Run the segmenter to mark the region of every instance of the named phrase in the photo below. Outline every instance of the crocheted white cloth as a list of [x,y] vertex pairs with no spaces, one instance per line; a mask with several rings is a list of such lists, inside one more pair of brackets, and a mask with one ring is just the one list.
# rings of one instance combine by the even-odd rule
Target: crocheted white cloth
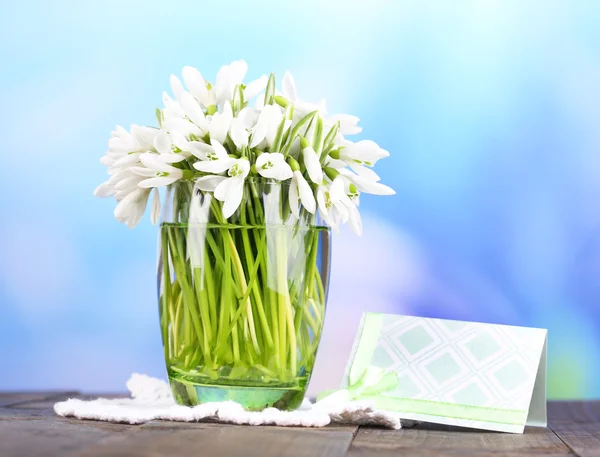
[[121,423],[139,424],[155,420],[194,422],[206,420],[237,424],[315,427],[322,427],[332,423],[362,425],[375,425],[398,430],[403,426],[412,425],[412,421],[401,421],[395,413],[374,410],[368,402],[353,402],[337,405],[313,403],[305,399],[300,409],[295,411],[283,411],[273,408],[268,408],[260,412],[246,412],[240,404],[230,401],[201,404],[193,407],[187,407],[176,404],[168,384],[162,380],[139,374],[133,374],[127,383],[132,398],[120,399],[108,399],[100,398],[93,400],[70,399],[54,404],[54,411],[61,416]]

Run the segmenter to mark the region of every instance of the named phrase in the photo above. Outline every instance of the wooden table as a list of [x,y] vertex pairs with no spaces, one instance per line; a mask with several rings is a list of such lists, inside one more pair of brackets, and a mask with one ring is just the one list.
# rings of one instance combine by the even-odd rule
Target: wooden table
[[576,402],[549,402],[549,428],[527,428],[523,435],[476,431],[453,427],[422,424],[413,428],[394,431],[377,428],[346,426],[332,426],[321,429],[240,426],[203,423],[176,423],[156,421],[136,426],[70,419],[55,416],[52,407],[55,402],[68,398],[98,397],[98,395],[83,396],[73,392],[37,392],[33,393],[0,393],[0,457],[66,456],[111,457],[121,456],[216,457],[238,456],[247,457],[325,456],[329,457],[390,456],[485,456],[490,457],[530,455],[600,457],[600,401]]

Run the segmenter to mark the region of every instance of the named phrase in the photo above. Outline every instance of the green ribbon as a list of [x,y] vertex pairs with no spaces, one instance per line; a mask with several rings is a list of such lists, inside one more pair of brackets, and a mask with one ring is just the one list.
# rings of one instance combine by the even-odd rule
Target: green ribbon
[[342,389],[334,390],[328,390],[320,393],[317,397],[317,405],[321,405],[340,404],[355,400],[363,395],[376,395],[393,389],[398,386],[398,380],[396,374],[375,366],[368,366],[362,373],[355,382]]

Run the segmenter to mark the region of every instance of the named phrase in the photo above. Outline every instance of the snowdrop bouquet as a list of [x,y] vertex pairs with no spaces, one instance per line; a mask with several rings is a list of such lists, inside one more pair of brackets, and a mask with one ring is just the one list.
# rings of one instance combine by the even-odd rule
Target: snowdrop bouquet
[[110,178],[96,189],[95,195],[102,197],[114,196],[117,202],[115,217],[132,228],[141,220],[152,191],[151,217],[153,224],[158,222],[161,206],[158,188],[183,180],[195,181],[202,191],[212,192],[222,205],[222,215],[226,220],[239,208],[244,192],[244,182],[248,177],[259,176],[289,183],[289,210],[299,218],[301,209],[313,215],[317,210],[328,225],[337,230],[339,223],[349,221],[354,231],[360,234],[362,230],[358,205],[361,192],[382,195],[395,194],[392,189],[380,183],[378,175],[370,168],[380,159],[390,154],[371,140],[352,142],[344,137],[361,132],[357,117],[344,114],[328,115],[324,100],[317,104],[305,102],[298,98],[293,77],[288,71],[284,76],[281,91],[276,90],[274,76],[264,76],[247,84],[243,82],[247,69],[246,61],[236,61],[221,68],[214,85],[206,81],[198,70],[192,67],[184,67],[182,76],[188,90],[175,75],[170,76],[173,96],[163,93],[164,109],[157,109],[158,128],[133,125],[129,132],[120,126],[112,133],[108,151],[101,161],[108,169]]
[[[337,231],[340,224],[348,221],[358,235],[362,230],[358,205],[361,192],[390,196],[394,191],[381,183],[372,167],[389,153],[370,140],[352,142],[345,137],[359,133],[358,118],[346,114],[328,115],[324,101],[314,105],[299,99],[292,74],[284,74],[281,90],[276,90],[274,75],[243,83],[247,68],[245,61],[236,61],[219,69],[214,84],[206,81],[197,68],[183,67],[183,81],[171,75],[172,95],[163,94],[164,107],[156,111],[159,128],[134,126],[128,131],[118,126],[109,140],[109,150],[102,159],[111,177],[96,189],[95,195],[116,198],[115,218],[131,227],[138,225],[152,193],[151,221],[157,223],[162,214],[158,270],[161,331],[171,386],[178,402],[189,405],[230,397],[252,410],[272,406],[290,410],[301,403],[310,376],[322,329],[328,285],[330,247],[328,226]],[[157,191],[164,186],[163,205]]]

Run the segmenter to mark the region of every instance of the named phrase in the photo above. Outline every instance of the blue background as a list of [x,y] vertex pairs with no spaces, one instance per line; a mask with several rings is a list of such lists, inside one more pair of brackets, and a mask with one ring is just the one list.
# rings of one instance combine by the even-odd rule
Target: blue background
[[550,397],[600,397],[600,26],[600,1],[389,1],[217,2],[200,5],[194,1],[22,1],[0,5],[1,176],[0,273],[0,389],[75,388],[100,391],[122,390],[132,370],[164,377],[155,295],[156,228],[146,219],[132,232],[112,219],[113,201],[93,198],[93,188],[107,178],[99,161],[114,125],[152,124],[170,73],[179,74],[184,65],[194,65],[212,79],[221,65],[242,57],[249,62],[251,78],[273,71],[280,77],[287,68],[295,75],[300,98],[313,101],[326,96],[330,112],[349,112],[362,118],[363,134],[391,152],[391,157],[379,163],[378,172],[398,193],[393,197],[364,197],[361,202],[366,231],[361,239],[346,230],[334,240],[332,284],[325,334],[312,391],[337,384],[361,313],[364,309],[549,328],[549,393]]

